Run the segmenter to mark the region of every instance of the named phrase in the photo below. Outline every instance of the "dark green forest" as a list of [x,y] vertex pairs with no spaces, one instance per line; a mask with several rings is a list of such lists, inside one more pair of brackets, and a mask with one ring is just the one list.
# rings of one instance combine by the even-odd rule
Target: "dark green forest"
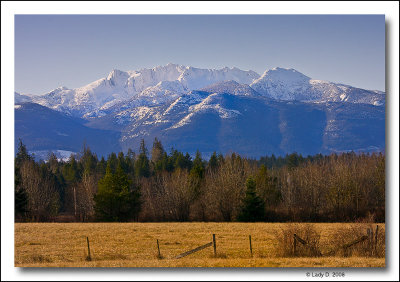
[[285,156],[265,156],[257,160],[246,158],[234,153],[223,155],[214,152],[208,160],[204,159],[199,151],[194,157],[172,148],[168,153],[160,141],[155,139],[149,151],[142,139],[139,152],[132,151],[115,153],[100,158],[85,145],[80,153],[70,157],[68,161],[59,161],[55,154],[50,152],[47,161],[36,161],[20,139],[15,159],[15,221],[20,222],[127,222],[131,221],[148,222],[193,221],[290,222],[353,222],[367,219],[377,222],[385,222],[385,156],[381,153],[365,154],[347,153],[309,156],[304,157],[296,152]]

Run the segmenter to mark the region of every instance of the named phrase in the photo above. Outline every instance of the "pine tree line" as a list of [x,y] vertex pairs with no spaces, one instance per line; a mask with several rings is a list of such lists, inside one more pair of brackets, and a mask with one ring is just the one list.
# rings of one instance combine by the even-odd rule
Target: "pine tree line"
[[49,153],[48,162],[36,162],[21,141],[15,159],[15,221],[115,221],[119,222],[134,221],[242,221],[248,222],[261,221],[356,221],[366,217],[375,217],[376,221],[384,222],[385,216],[385,156],[381,154],[358,154],[352,153],[308,156],[304,157],[295,153],[283,157],[265,156],[257,160],[244,158],[234,153],[223,156],[214,152],[207,161],[197,152],[194,158],[175,149],[167,153],[159,140],[155,139],[150,154],[142,139],[138,154],[129,149],[127,153],[111,153],[108,157],[100,159],[85,145],[81,153],[70,157],[68,161],[59,161],[54,153]]

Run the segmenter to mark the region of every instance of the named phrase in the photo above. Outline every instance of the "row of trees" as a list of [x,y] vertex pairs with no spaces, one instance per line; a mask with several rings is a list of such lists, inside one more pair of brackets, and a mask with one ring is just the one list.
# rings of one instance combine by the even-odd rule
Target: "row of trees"
[[284,157],[264,157],[259,160],[246,159],[234,153],[224,156],[214,153],[207,162],[198,151],[194,157],[172,149],[168,155],[159,140],[155,139],[150,154],[142,140],[138,154],[129,149],[127,153],[110,154],[107,159],[100,159],[85,145],[80,155],[72,155],[68,161],[59,161],[55,155],[50,152],[48,162],[36,162],[21,141],[15,159],[15,212],[16,220],[23,221],[93,221],[301,221],[354,221],[373,214],[377,221],[384,221],[385,199],[385,156],[381,154],[359,154],[351,153],[325,156],[321,155],[303,157],[295,153]]

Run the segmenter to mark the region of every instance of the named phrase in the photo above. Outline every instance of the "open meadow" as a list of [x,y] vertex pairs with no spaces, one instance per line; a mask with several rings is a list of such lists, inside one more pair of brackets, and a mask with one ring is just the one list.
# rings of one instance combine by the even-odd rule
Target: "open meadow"
[[[22,267],[385,267],[384,242],[385,224],[378,224],[379,228],[375,250],[369,254],[370,246],[365,244],[368,240],[354,245],[345,252],[328,253],[341,245],[349,243],[364,235],[368,227],[375,232],[377,224],[330,223],[300,224],[280,223],[199,223],[15,223],[15,267]],[[311,255],[303,250],[302,244],[297,243],[297,255],[291,254],[293,242],[292,236],[293,231],[309,243],[313,242],[323,256]],[[216,256],[212,245],[204,249],[179,259],[174,258],[180,254],[213,241],[212,234],[216,235]],[[91,259],[88,260],[87,236],[89,238]],[[250,252],[249,236],[251,234],[252,256]],[[158,256],[157,240],[158,240],[161,256]]]

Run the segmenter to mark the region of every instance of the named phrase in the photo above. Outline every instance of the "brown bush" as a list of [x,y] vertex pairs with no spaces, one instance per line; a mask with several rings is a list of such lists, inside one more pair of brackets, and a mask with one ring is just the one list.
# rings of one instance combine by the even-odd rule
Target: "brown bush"
[[[343,227],[338,229],[332,236],[333,254],[346,257],[349,256],[374,257],[385,257],[385,230],[381,228],[378,228],[378,234],[376,242],[375,244],[376,225],[368,224],[364,224],[358,223],[347,227]],[[350,247],[346,248],[341,247],[355,241],[368,234],[366,229],[370,229],[372,233],[367,239]]]
[[[320,256],[319,246],[320,238],[320,234],[315,228],[313,224],[305,224],[289,223],[282,227],[281,227],[280,231],[275,232],[276,245],[275,246],[275,255],[282,257],[292,257],[296,256],[305,257],[313,257]],[[298,241],[296,243],[296,252],[294,252],[294,236],[295,234],[306,242],[306,245],[304,245]]]

